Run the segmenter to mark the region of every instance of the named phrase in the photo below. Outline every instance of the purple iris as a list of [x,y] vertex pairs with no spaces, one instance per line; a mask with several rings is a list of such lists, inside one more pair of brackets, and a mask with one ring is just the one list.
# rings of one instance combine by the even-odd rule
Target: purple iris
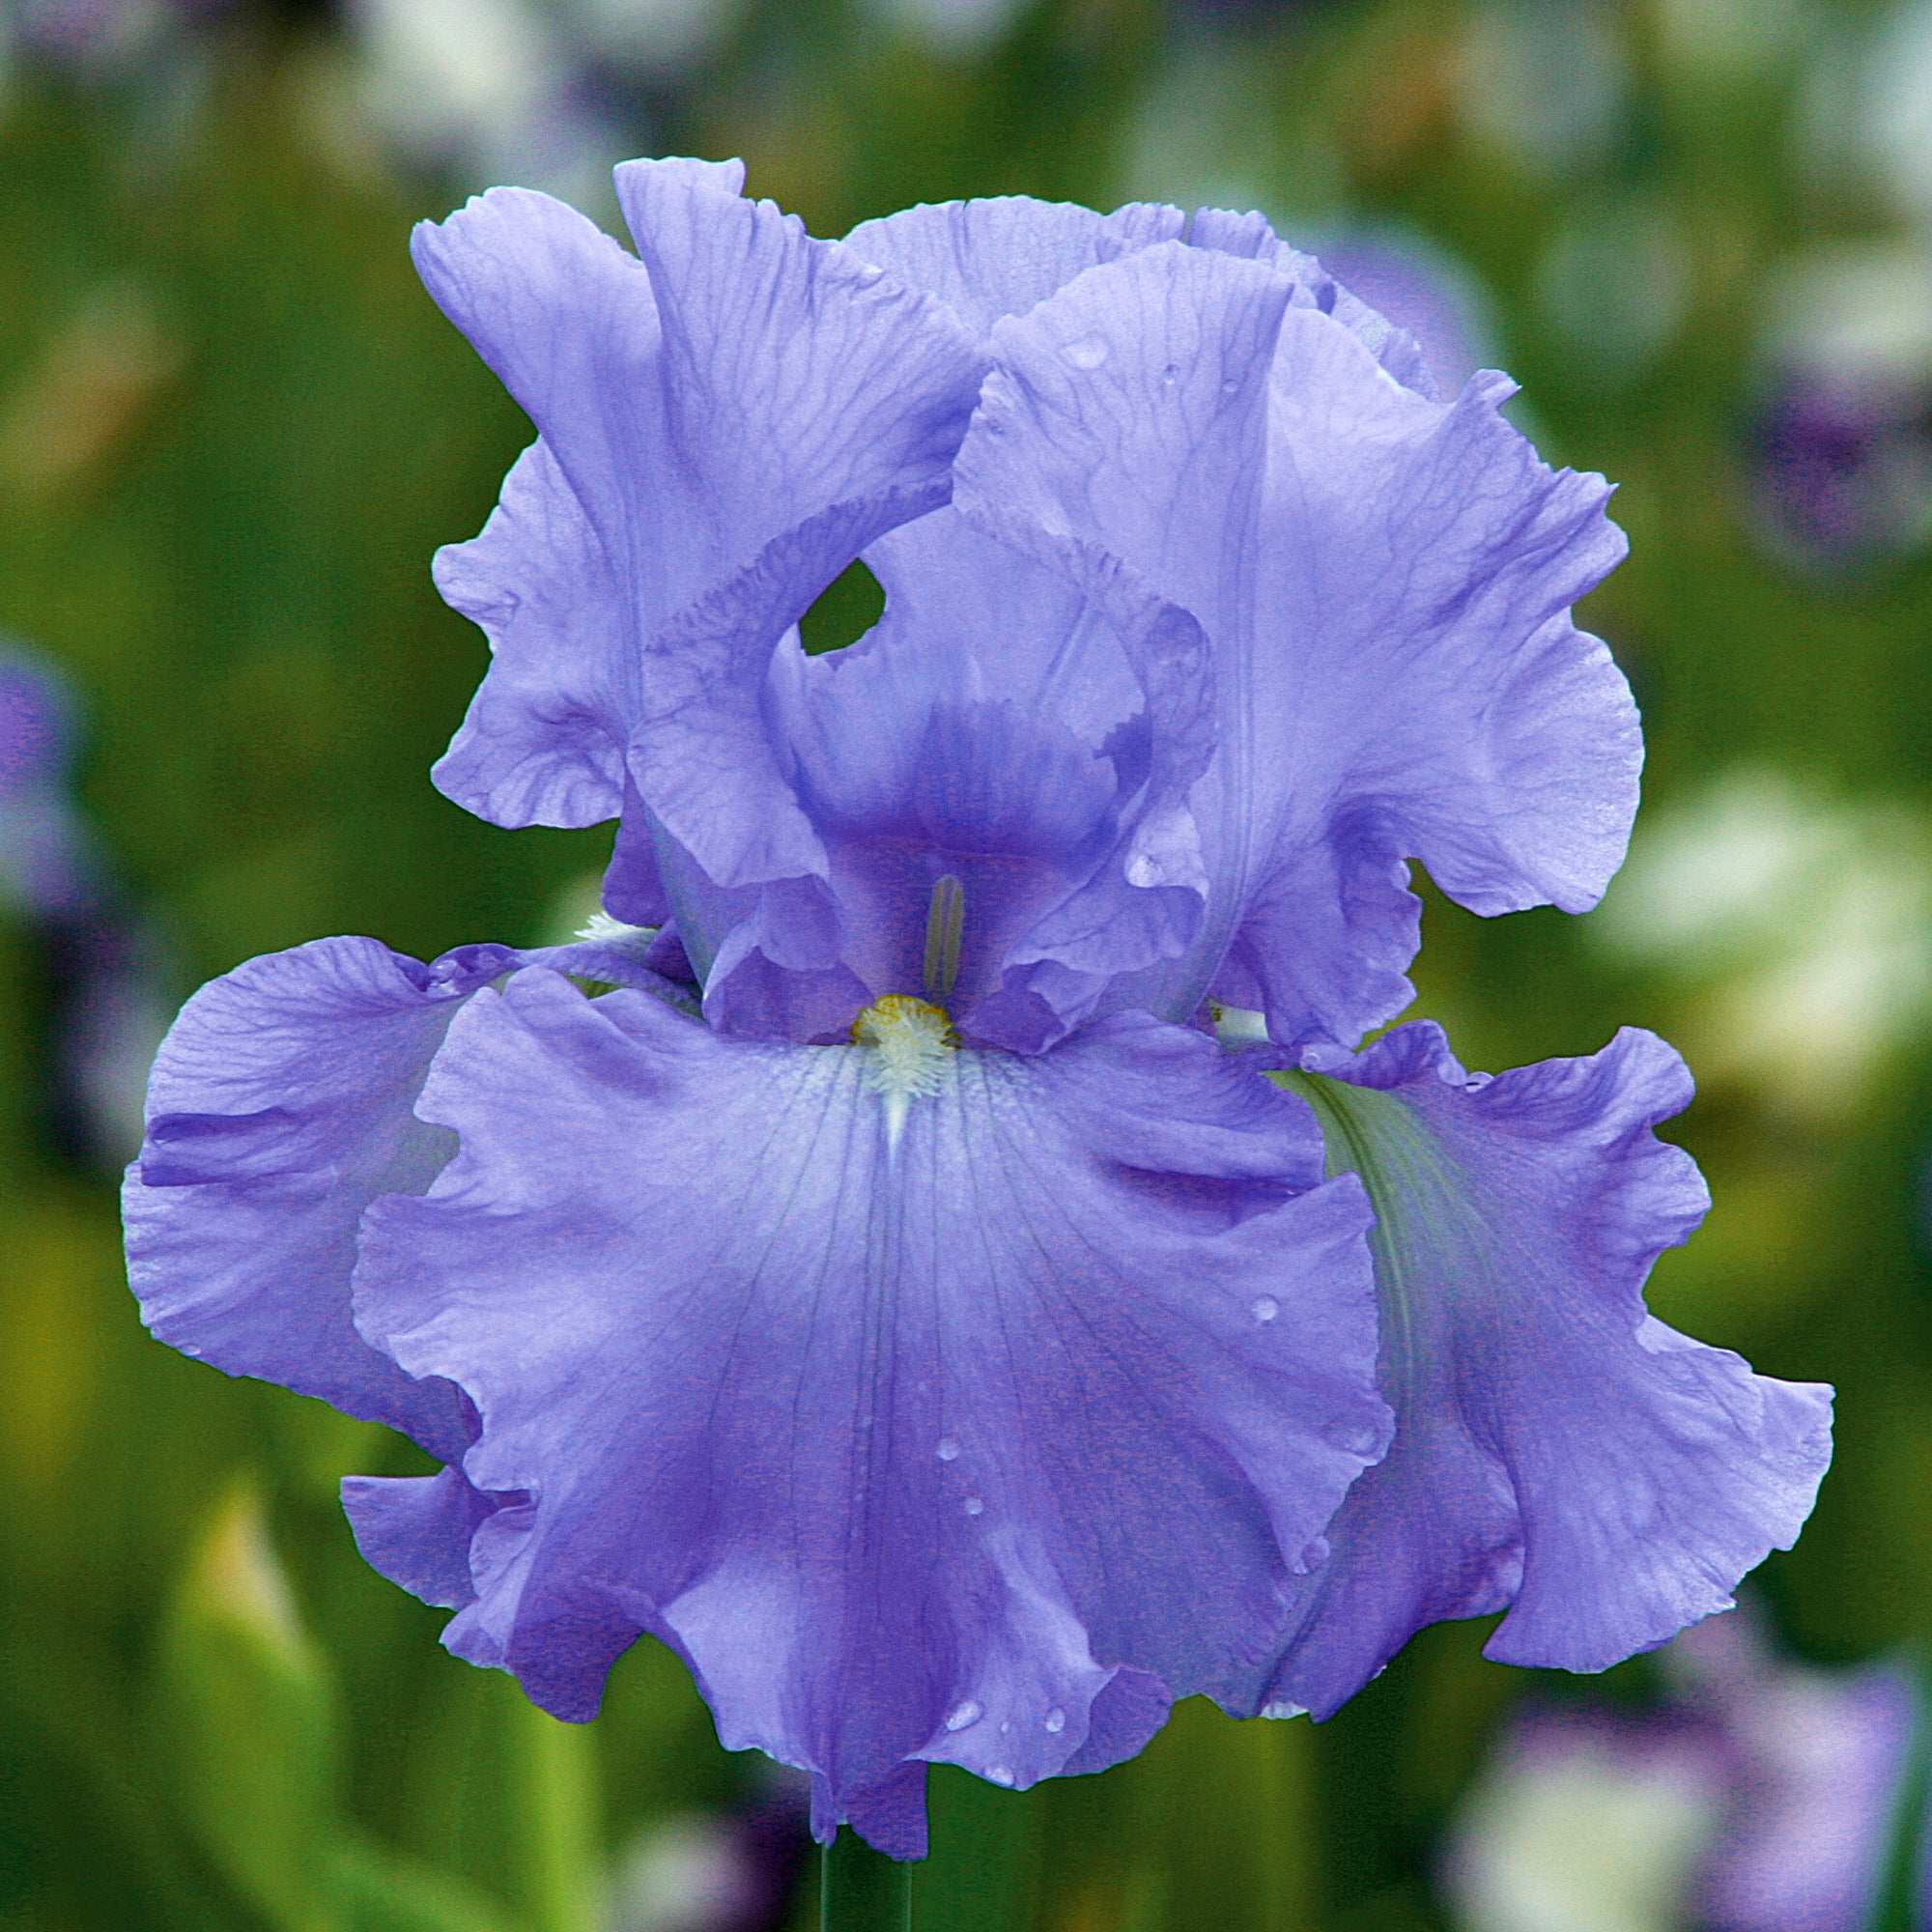
[[64,685],[51,668],[22,648],[0,637],[0,910],[16,908],[41,921],[81,917],[95,910],[101,896],[99,870],[90,835],[71,803],[75,728],[74,707]]
[[[1571,1922],[1591,1910],[1605,1923],[1675,1925],[1689,1919],[1709,1932],[1857,1932],[1871,1925],[1902,1847],[1918,1847],[1907,1878],[1913,1925],[1932,1924],[1932,1872],[1922,1812],[1927,1795],[1914,1777],[1915,1735],[1923,1719],[1910,1671],[1894,1661],[1831,1670],[1796,1663],[1778,1655],[1747,1615],[1690,1633],[1663,1655],[1665,1697],[1650,1708],[1531,1706],[1518,1714],[1452,1835],[1445,1876],[1462,1923],[1490,1932]],[[1608,1860],[1601,1858],[1607,1820],[1625,1823]]]
[[[163,1340],[402,1428],[448,1464],[437,1477],[349,1483],[346,1503],[368,1560],[453,1616],[444,1640],[565,1718],[589,1718],[615,1656],[647,1632],[688,1661],[730,1747],[757,1747],[810,1773],[818,1834],[845,1820],[898,1857],[923,1852],[924,1766],[954,1761],[1003,1785],[1101,1768],[1140,1749],[1177,1695],[1207,1690],[1236,1710],[1334,1707],[1424,1621],[1514,1604],[1497,1654],[1592,1669],[1727,1603],[1730,1584],[1802,1523],[1827,1457],[1825,1391],[1766,1381],[1645,1316],[1645,1266],[1702,1208],[1695,1173],[1648,1130],[1689,1093],[1675,1056],[1639,1034],[1588,1060],[1467,1082],[1429,1029],[1348,1052],[1407,1001],[1418,923],[1406,860],[1476,911],[1593,904],[1624,850],[1640,746],[1625,682],[1567,610],[1621,554],[1600,479],[1548,470],[1498,413],[1500,376],[1437,400],[1414,344],[1250,216],[1000,201],[910,209],[827,244],[740,191],[738,167],[667,160],[617,170],[637,256],[552,199],[498,189],[416,237],[425,282],[539,427],[480,537],[439,555],[439,587],[488,633],[495,660],[436,782],[497,825],[620,823],[598,935],[547,954],[473,946],[423,968],[370,940],[333,939],[245,965],[191,1001],[161,1054],[127,1205],[134,1286]],[[887,591],[883,621],[848,651],[809,659],[793,627],[829,581],[861,555]],[[1203,1021],[1208,1007],[1256,1009],[1266,1045],[1229,1051]]]

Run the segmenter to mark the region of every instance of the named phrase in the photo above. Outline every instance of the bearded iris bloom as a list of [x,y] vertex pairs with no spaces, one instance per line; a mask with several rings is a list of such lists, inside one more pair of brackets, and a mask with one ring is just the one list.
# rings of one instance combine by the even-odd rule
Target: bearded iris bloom
[[[1649,1133],[1689,1093],[1680,1064],[1649,1036],[1477,1086],[1426,1029],[1349,1051],[1406,1004],[1418,926],[1406,859],[1477,912],[1592,904],[1623,852],[1640,747],[1624,680],[1567,610],[1621,554],[1600,479],[1548,470],[1498,413],[1500,377],[1435,398],[1413,343],[1249,216],[999,201],[909,210],[827,244],[740,191],[738,168],[670,160],[617,171],[635,255],[547,197],[497,189],[416,239],[425,283],[537,424],[482,534],[439,555],[439,587],[489,635],[494,663],[435,781],[495,824],[619,825],[596,936],[545,953],[472,946],[423,968],[370,940],[329,940],[244,966],[191,1001],[160,1057],[127,1204],[133,1284],[162,1339],[405,1430],[446,1464],[437,1477],[350,1481],[344,1497],[364,1555],[451,1617],[444,1641],[565,1718],[589,1718],[613,1659],[648,1633],[688,1662],[729,1747],[756,1747],[811,1773],[818,1834],[844,1821],[901,1858],[923,1851],[923,1767],[952,1761],[1006,1786],[1101,1768],[1140,1749],[1177,1695],[1208,1691],[1236,1711],[1334,1708],[1425,1621],[1514,1605],[1492,1646],[1509,1660],[1596,1668],[1723,1605],[1737,1577],[1798,1531],[1827,1457],[1824,1391],[1770,1382],[1643,1313],[1642,1275],[1703,1205],[1690,1162]],[[807,658],[796,621],[856,556],[887,592],[880,625],[845,652]]]

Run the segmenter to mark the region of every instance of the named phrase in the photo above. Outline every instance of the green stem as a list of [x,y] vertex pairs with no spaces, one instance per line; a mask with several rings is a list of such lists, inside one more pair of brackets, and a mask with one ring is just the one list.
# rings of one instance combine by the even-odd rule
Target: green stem
[[823,1849],[821,1867],[820,1932],[911,1932],[914,1863],[896,1861],[873,1850],[848,1829],[841,1829],[834,1841]]
[[598,1861],[595,1742],[585,1726],[564,1723],[518,1698],[512,1740],[521,1828],[526,1836],[519,1861],[519,1904],[532,1932],[587,1932],[596,1919],[595,1875]]

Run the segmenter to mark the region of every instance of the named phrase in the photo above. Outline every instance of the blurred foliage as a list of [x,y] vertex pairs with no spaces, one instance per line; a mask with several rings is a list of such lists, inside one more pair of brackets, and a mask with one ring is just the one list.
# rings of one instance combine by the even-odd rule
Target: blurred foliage
[[[1881,182],[1817,163],[1798,130],[1874,7],[1682,0],[1550,9],[1488,0],[1163,7],[1157,0],[1027,0],[963,42],[860,0],[756,0],[682,73],[610,79],[603,98],[639,151],[745,155],[753,184],[826,234],[916,199],[1011,190],[1110,205],[1132,194],[1261,205],[1293,236],[1371,224],[1426,239],[1465,267],[1545,454],[1613,476],[1633,556],[1586,609],[1637,684],[1649,732],[1649,800],[1633,865],[1733,773],[1770,773],[1841,837],[1833,877],[1868,858],[1877,898],[1922,907],[1932,756],[1932,560],[1922,551],[1817,566],[1769,542],[1753,503],[1753,430],[1770,277],[1807,248],[1906,232]],[[547,939],[601,863],[608,834],[497,833],[440,800],[424,780],[481,673],[483,643],[430,590],[430,553],[478,527],[528,427],[413,281],[406,229],[478,185],[461,157],[392,153],[356,116],[357,37],[327,9],[211,9],[193,45],[99,69],[16,46],[0,109],[0,624],[61,667],[89,721],[79,795],[130,912],[166,936],[170,1002],[250,953],[362,930],[424,956],[471,938]],[[46,1093],[73,954],[23,907],[0,907],[0,1224],[9,1399],[0,1408],[0,1475],[11,1512],[0,1591],[0,1932],[79,1927],[567,1932],[600,1922],[606,1873],[653,1828],[788,1804],[751,1760],[724,1755],[681,1665],[648,1643],[622,1662],[597,1725],[564,1728],[436,1646],[440,1619],[362,1566],[338,1511],[338,1475],[422,1467],[410,1446],[277,1389],[217,1378],[143,1337],[121,1274],[111,1170],[131,1151],[102,1126],[92,1156],[53,1129]],[[1715,1076],[1679,1129],[1714,1184],[1711,1223],[1654,1278],[1657,1311],[1775,1374],[1839,1384],[1839,1460],[1804,1543],[1764,1569],[1760,1594],[1800,1653],[1835,1661],[1924,1635],[1932,1584],[1927,1206],[1932,1049],[1924,1009],[1855,970],[1865,918],[1761,852],[1714,848],[1693,897],[1752,878],[1758,921],[1729,952],[1676,944],[1640,898],[1618,925],[1543,912],[1487,923],[1431,897],[1417,982],[1471,1066],[1592,1050],[1624,1022],[1677,1037]],[[1234,1723],[1192,1704],[1137,1762],[1017,1798],[942,1769],[933,1777],[936,1860],[919,1905],[925,1932],[1421,1932],[1447,1924],[1432,1864],[1442,1826],[1522,1678],[1480,1662],[1481,1626],[1432,1630],[1332,1723]],[[1738,987],[1792,958],[1766,999],[1824,1002],[1831,1051],[1798,1080]],[[813,618],[814,642],[840,641],[867,622],[877,589],[855,577]],[[1644,1695],[1642,1660],[1607,1679],[1609,1695]],[[138,1055],[97,1073],[138,1084]]]

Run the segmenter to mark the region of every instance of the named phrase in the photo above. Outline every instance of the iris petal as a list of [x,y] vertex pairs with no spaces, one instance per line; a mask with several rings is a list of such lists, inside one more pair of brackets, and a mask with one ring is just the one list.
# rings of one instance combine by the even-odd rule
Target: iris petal
[[1214,907],[1184,968],[1142,988],[1146,1003],[1177,1015],[1209,986],[1231,1004],[1264,1007],[1276,1038],[1352,1040],[1406,1004],[1417,914],[1403,860],[1421,857],[1449,895],[1484,914],[1548,902],[1577,911],[1592,903],[1621,856],[1634,801],[1640,740],[1627,688],[1602,645],[1573,629],[1566,609],[1622,554],[1601,479],[1548,470],[1497,412],[1508,384],[1483,375],[1446,407],[1394,382],[1360,334],[1306,301],[1300,285],[1269,265],[1169,243],[1088,271],[1036,309],[995,327],[996,367],[956,465],[955,507],[972,521],[1023,548],[1078,538],[1201,620],[1213,651],[1220,710],[1216,769],[1194,801],[1214,883]]
[[432,768],[433,781],[445,796],[495,825],[582,827],[615,817],[622,795],[627,724],[621,662],[631,626],[621,583],[605,546],[548,444],[540,440],[529,447],[507,474],[497,505],[478,537],[437,552],[434,581],[446,603],[485,630],[493,663],[445,755]]
[[[442,553],[438,580],[453,602],[492,633],[493,671],[438,779],[460,803],[500,822],[582,822],[619,810],[621,756],[645,709],[645,648],[675,618],[782,546],[784,610],[755,644],[765,649],[846,560],[878,531],[938,503],[981,366],[959,324],[836,244],[816,242],[770,205],[741,200],[737,164],[634,162],[618,170],[618,193],[641,252],[635,257],[564,204],[523,190],[494,189],[440,224],[418,227],[413,250],[426,285],[537,424],[542,442],[513,469],[498,512],[475,542]],[[658,886],[647,867],[618,879],[612,905],[644,923],[663,918]],[[704,682],[719,667],[687,665],[673,652],[668,673]],[[659,700],[673,709],[689,692],[682,686]]]
[[[534,1698],[564,1717],[590,1716],[616,1652],[650,1631],[689,1659],[730,1747],[755,1745],[815,1775],[821,1831],[845,1814],[906,1853],[906,1768],[945,1759],[1015,1786],[1138,1749],[1167,1702],[1267,1653],[1287,1589],[1353,1476],[1383,1448],[1387,1415],[1372,1388],[1373,1317],[1358,1183],[1319,1181],[1319,1145],[1300,1110],[1191,1032],[1122,1015],[1036,1059],[951,1048],[895,1115],[873,1049],[732,1040],[624,992],[589,1003],[554,977],[527,972],[469,1007],[439,1057],[419,1111],[462,1135],[462,1151],[425,1196],[383,1201],[368,1215],[356,1307],[361,1330],[411,1373],[457,1380],[482,1418],[463,1469],[475,1488],[515,1496],[481,1526],[469,1553],[476,1599],[449,1626],[452,1649],[515,1670]],[[389,1567],[445,1574],[444,1551]],[[1254,1314],[1264,1276],[1284,1319]]]
[[1328,1135],[1331,1170],[1359,1172],[1377,1210],[1377,1271],[1383,1304],[1382,1384],[1399,1416],[1394,1448],[1351,1492],[1330,1530],[1331,1560],[1305,1585],[1283,1657],[1236,1704],[1249,1709],[1283,1698],[1325,1716],[1353,1694],[1422,1624],[1508,1608],[1486,1652],[1506,1662],[1595,1670],[1665,1640],[1687,1624],[1727,1607],[1739,1577],[1798,1535],[1829,1459],[1829,1389],[1756,1377],[1735,1353],[1694,1343],[1647,1313],[1641,1288],[1655,1257],[1694,1231],[1709,1199],[1690,1157],[1651,1131],[1690,1096],[1683,1062],[1654,1035],[1628,1029],[1593,1058],[1546,1062],[1491,1078],[1464,1075],[1435,1026],[1403,1027],[1355,1058],[1324,1049],[1289,1080],[1313,1102]]
[[484,985],[534,958],[603,980],[682,996],[622,946],[591,945],[526,953],[497,945],[464,947],[426,966],[367,938],[333,938],[249,961],[194,995],[164,1040],[150,1081],[144,1145],[128,1171],[123,1195],[130,1281],[156,1337],[230,1374],[262,1377],[406,1433],[440,1457],[457,1457],[470,1437],[461,1396],[448,1382],[413,1379],[357,1337],[349,1301],[361,1212],[380,1194],[425,1189],[456,1146],[447,1130],[417,1119],[412,1107],[454,1013]]
[[1185,224],[1180,210],[1157,204],[1129,204],[1106,215],[1078,205],[1011,196],[916,206],[859,225],[845,238],[848,248],[912,286],[934,294],[981,338],[1001,316],[1022,313],[1051,296],[1085,270],[1180,235]]

